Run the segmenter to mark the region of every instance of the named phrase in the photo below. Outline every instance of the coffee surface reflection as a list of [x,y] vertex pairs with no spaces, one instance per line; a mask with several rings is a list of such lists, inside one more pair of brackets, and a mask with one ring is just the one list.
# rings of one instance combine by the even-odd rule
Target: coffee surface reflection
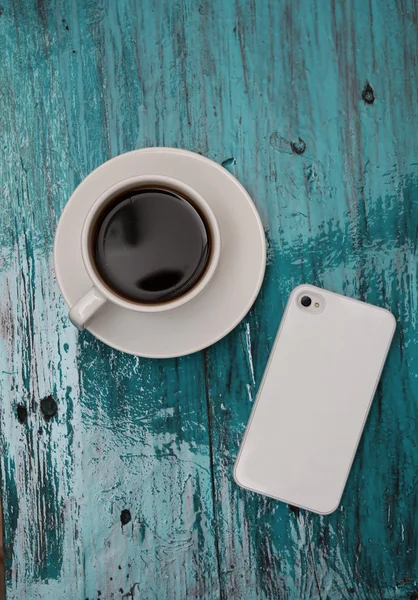
[[199,281],[205,272],[210,255],[211,243],[209,230],[201,214],[188,199],[174,191],[161,188],[152,187],[127,192],[110,202],[103,210],[95,222],[92,238],[92,258],[99,276],[110,289],[125,299],[135,302],[148,304],[166,302],[180,297],[192,289]]

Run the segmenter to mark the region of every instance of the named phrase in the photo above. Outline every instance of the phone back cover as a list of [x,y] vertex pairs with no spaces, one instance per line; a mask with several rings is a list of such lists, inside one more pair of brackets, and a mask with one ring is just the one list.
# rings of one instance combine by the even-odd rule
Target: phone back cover
[[[241,447],[235,467],[234,476],[238,484],[248,489],[321,514],[333,512],[339,504],[395,329],[395,320],[391,313],[383,309],[317,288],[306,285],[297,287],[291,294]],[[325,300],[325,309],[319,314],[308,313],[300,305],[300,296],[311,292],[320,294]]]

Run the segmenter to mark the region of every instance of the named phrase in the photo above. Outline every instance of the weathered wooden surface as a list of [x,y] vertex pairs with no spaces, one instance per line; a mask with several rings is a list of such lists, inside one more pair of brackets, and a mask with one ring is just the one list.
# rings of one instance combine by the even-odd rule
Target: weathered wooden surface
[[[222,0],[173,2],[169,0],[4,0],[0,12],[0,202],[1,302],[0,379],[1,487],[5,524],[7,599],[49,600],[97,598],[166,599],[418,599],[416,518],[417,502],[418,333],[417,329],[418,123],[418,5],[416,0],[354,0],[322,2],[315,0]],[[125,356],[102,345],[87,333],[79,334],[69,325],[53,274],[51,254],[56,221],[70,193],[89,171],[117,153],[151,145],[179,146],[198,151],[222,163],[247,187],[259,208],[269,240],[269,259],[264,287],[250,315],[227,338],[205,352],[176,360],[154,361]],[[232,481],[232,465],[289,291],[300,282],[310,282],[390,308],[398,318],[398,330],[340,509],[329,517],[314,516],[240,490]]]

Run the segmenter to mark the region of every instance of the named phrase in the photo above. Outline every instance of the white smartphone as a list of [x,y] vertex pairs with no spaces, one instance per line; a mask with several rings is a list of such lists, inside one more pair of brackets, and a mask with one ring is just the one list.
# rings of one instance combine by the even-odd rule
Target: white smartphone
[[390,345],[396,326],[395,318],[389,311],[309,285],[301,285],[291,293],[239,452],[234,470],[234,478],[239,485],[247,489],[320,514],[329,514],[338,507]]

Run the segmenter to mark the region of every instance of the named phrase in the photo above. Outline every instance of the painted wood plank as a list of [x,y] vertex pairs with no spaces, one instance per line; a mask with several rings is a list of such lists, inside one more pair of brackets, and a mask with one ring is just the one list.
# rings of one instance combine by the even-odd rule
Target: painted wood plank
[[[8,599],[179,598],[295,599],[308,598],[410,599],[418,598],[416,538],[417,306],[416,234],[418,222],[417,117],[417,6],[414,0],[329,3],[298,1],[183,2],[119,0],[5,2],[0,10],[0,41],[1,231],[0,443]],[[186,146],[224,164],[248,188],[260,211],[269,241],[269,263],[261,296],[248,317],[224,340],[201,354],[170,361],[139,360],[110,350],[86,333],[78,335],[68,324],[50,261],[56,221],[71,191],[91,169],[120,152],[151,145]],[[399,322],[397,334],[340,511],[328,517],[318,517],[239,490],[232,480],[232,466],[289,291],[304,280],[391,308]],[[57,402],[57,414],[47,421],[41,409],[51,409],[50,395]]]
[[[335,3],[331,11],[317,3],[310,12],[306,3],[282,4],[279,11],[260,1],[249,14],[244,5],[237,27],[244,42],[244,55],[248,84],[266,109],[253,111],[253,96],[243,94],[240,110],[250,117],[247,136],[256,143],[235,145],[236,175],[247,185],[264,213],[270,239],[270,264],[263,291],[250,317],[230,336],[227,354],[234,357],[219,375],[218,366],[226,352],[221,343],[207,352],[213,402],[214,459],[217,485],[216,504],[222,561],[221,589],[223,598],[416,598],[416,485],[417,457],[414,433],[417,411],[416,351],[417,256],[416,239],[418,187],[415,139],[405,122],[417,124],[416,91],[410,84],[416,77],[416,6],[355,3]],[[231,479],[233,463],[287,296],[293,285],[308,281],[391,308],[399,320],[397,335],[340,509],[330,517],[318,517],[239,490]],[[258,61],[267,21],[271,26],[268,38],[270,60]],[[372,105],[364,101],[361,93],[369,79],[376,97]],[[307,146],[300,156],[291,141]]]

